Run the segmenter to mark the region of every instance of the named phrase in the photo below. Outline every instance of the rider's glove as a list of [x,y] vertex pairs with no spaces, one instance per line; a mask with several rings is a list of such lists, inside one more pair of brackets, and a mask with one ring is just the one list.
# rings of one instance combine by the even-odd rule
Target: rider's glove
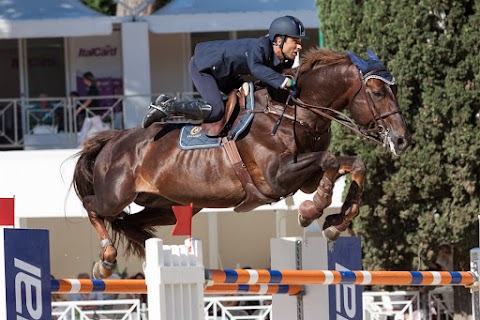
[[288,87],[290,94],[293,98],[298,98],[300,94],[301,89],[299,85],[294,81],[293,80],[293,84]]

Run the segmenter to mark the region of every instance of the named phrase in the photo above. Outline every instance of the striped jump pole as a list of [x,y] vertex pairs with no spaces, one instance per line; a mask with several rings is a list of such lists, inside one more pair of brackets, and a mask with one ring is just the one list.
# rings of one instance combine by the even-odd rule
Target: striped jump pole
[[302,285],[329,285],[344,284],[367,285],[419,285],[423,286],[434,285],[458,285],[471,286],[475,281],[475,277],[472,272],[450,272],[444,271],[440,272],[424,271],[346,271],[324,270],[271,270],[237,269],[217,270],[213,269],[206,271],[207,277],[207,286],[211,285],[226,284],[279,284]]
[[264,284],[216,284],[218,285],[206,286],[205,289],[205,294],[258,294],[262,295],[269,294],[281,294],[296,295],[303,291],[303,287],[300,285],[286,285]]
[[[69,294],[98,292],[105,293],[136,293],[145,294],[148,292],[145,280],[134,280],[130,279],[126,280],[74,279],[53,279],[51,282],[51,293]],[[267,284],[219,284],[205,287],[205,294],[233,294],[237,293],[242,294],[290,294],[294,295],[299,293],[303,290],[301,285]]]
[[140,279],[136,280],[133,279],[117,280],[84,279],[53,279],[51,282],[51,293],[58,293],[66,294],[83,293],[100,292],[105,293],[147,293],[147,288],[145,280]]

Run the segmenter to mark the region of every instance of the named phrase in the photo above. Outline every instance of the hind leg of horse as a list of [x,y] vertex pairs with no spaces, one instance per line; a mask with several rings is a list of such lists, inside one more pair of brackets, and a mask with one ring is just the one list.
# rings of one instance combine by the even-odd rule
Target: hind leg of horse
[[[83,204],[88,213],[89,218],[92,225],[97,232],[100,242],[102,251],[100,260],[94,265],[93,278],[108,278],[113,274],[116,264],[117,251],[105,225],[105,219],[112,218],[113,221],[116,216],[123,214],[123,209],[134,200],[135,194],[127,191],[130,190],[127,179],[123,179],[122,188],[114,188],[114,186],[104,186],[103,190],[107,190],[108,194],[104,194],[105,192],[100,191],[95,195],[87,196],[83,198]],[[115,190],[114,194],[111,190]],[[109,182],[115,182],[113,180]]]
[[92,276],[95,278],[107,278],[111,276],[116,265],[116,261],[117,251],[113,244],[107,231],[105,225],[104,220],[105,218],[97,213],[96,208],[96,199],[94,195],[83,197],[83,204],[88,214],[89,219],[92,225],[97,232],[99,237],[102,249],[102,256],[100,265],[97,261],[94,267]]
[[361,159],[354,157],[337,157],[338,161],[340,165],[339,176],[350,173],[352,181],[346,198],[339,214],[335,214],[327,217],[325,223],[325,228],[323,232],[324,237],[331,241],[337,240],[341,233],[347,229],[350,224],[350,221],[359,214],[359,209],[366,171],[365,163]]

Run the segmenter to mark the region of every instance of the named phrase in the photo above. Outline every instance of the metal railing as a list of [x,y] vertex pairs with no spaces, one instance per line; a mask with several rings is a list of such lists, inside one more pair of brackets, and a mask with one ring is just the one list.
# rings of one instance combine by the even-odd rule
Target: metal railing
[[141,304],[139,299],[118,299],[114,300],[104,300],[66,301],[52,302],[52,319],[59,320],[91,320],[108,319],[115,320],[119,319],[124,320],[147,320],[146,306],[145,304]]
[[397,320],[412,319],[420,319],[418,316],[420,310],[420,295],[418,291],[396,291],[392,292],[384,291],[378,292],[363,292],[363,320],[380,320],[393,319]]
[[449,320],[454,318],[454,310],[453,299],[454,295],[452,286],[442,286],[428,292],[429,318],[430,320],[435,319],[440,319]]
[[[99,130],[114,129],[124,129],[123,110],[128,99],[141,97],[153,102],[158,94],[152,95],[120,95],[98,96],[66,97],[31,98],[27,99],[23,98],[0,99],[0,149],[34,149],[57,148],[70,148],[78,147],[82,139],[86,138],[90,128],[94,132]],[[180,100],[190,100],[200,98],[197,92],[178,92],[168,94]],[[96,100],[96,106],[87,108],[82,112],[77,111],[82,102],[89,99]],[[145,113],[149,104],[145,104]],[[42,103],[45,107],[41,107]]]
[[[420,291],[398,291],[390,292],[386,291],[370,292],[363,292],[363,319],[368,320],[406,319],[413,320],[423,320],[441,317],[441,319],[453,319],[453,289],[449,287],[438,287],[433,290],[428,291],[428,307],[424,306],[425,310],[421,309],[420,299],[422,299]],[[147,304],[141,304],[139,299],[116,300],[84,301],[72,301],[52,302],[52,319],[61,320],[86,320],[103,319],[148,320]],[[205,320],[267,320],[272,319],[272,295],[249,295],[237,296],[205,296],[204,300],[205,304],[204,310]]]
[[207,296],[204,298],[205,304],[205,320],[269,320],[272,316],[272,305],[271,307],[272,297],[269,295],[263,295],[259,296],[255,295],[247,295],[243,296]]

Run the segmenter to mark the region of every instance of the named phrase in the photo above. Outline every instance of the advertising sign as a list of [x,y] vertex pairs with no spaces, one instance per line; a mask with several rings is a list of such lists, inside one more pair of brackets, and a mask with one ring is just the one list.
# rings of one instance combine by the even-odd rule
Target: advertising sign
[[[363,286],[351,285],[332,285],[328,287],[329,293],[329,310],[330,312],[329,319],[362,319],[362,296]],[[328,248],[328,270],[344,271],[355,270],[362,270],[362,263],[360,237],[341,237],[334,243],[329,243]]]
[[48,230],[18,229],[13,229],[3,228],[1,233],[4,251],[4,274],[0,275],[5,285],[2,289],[5,290],[0,296],[5,297],[5,301],[0,301],[0,303],[5,305],[6,309],[2,311],[1,317],[10,320],[38,319],[43,320],[51,320],[51,292],[50,269],[50,257],[48,235]]

